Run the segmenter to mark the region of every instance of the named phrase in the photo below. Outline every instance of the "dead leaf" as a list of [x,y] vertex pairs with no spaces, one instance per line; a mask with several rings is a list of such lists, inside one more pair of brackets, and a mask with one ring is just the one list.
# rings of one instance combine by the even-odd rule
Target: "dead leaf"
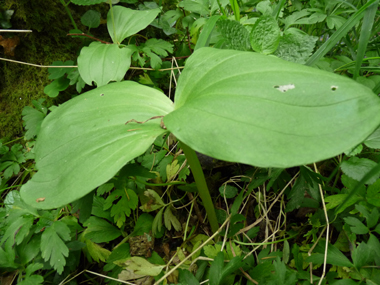
[[13,57],[15,55],[14,52],[16,47],[19,43],[20,41],[19,37],[16,36],[11,38],[3,38],[0,34],[0,45],[3,46],[4,50],[4,55]]

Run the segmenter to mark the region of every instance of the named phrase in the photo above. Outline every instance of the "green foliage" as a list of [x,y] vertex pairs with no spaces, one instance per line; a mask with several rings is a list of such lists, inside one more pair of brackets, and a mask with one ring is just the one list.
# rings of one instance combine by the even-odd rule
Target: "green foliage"
[[219,30],[223,38],[222,42],[224,47],[227,49],[231,49],[245,51],[249,49],[249,44],[248,40],[249,34],[247,30],[239,22],[231,20],[218,20],[218,26]]
[[[119,44],[125,40],[128,37],[137,33],[148,26],[156,17],[160,11],[159,9],[155,9],[142,11],[138,11],[130,9],[120,6],[116,6],[107,14],[107,27],[110,35],[112,39],[115,44]],[[114,19],[113,21],[112,16]]]
[[35,100],[31,101],[35,108],[33,108],[29,106],[25,106],[22,112],[23,120],[25,123],[25,129],[27,130],[25,134],[25,140],[30,140],[36,136],[39,132],[43,119],[46,117],[47,113],[47,107],[42,104],[46,100],[42,98],[37,101]]
[[92,42],[89,47],[85,47],[81,50],[81,54],[78,58],[78,71],[84,82],[89,85],[93,85],[93,81],[99,87],[105,85],[111,81],[121,81],[129,67],[130,67],[132,50],[128,47],[124,48],[120,48],[116,45],[112,44],[108,45],[97,42]]
[[279,44],[280,40],[280,28],[279,28],[276,20],[272,16],[264,15],[259,18],[255,23],[252,28],[250,36],[250,42],[252,47],[254,51],[265,54],[270,54],[274,52],[277,48]]
[[42,258],[46,261],[50,261],[50,265],[51,265],[56,269],[59,274],[61,274],[66,263],[65,258],[69,255],[69,250],[65,242],[70,240],[70,230],[66,224],[61,221],[56,221],[50,226],[46,228],[43,232],[41,236],[41,254]]
[[81,23],[86,26],[90,28],[95,28],[99,27],[100,23],[101,15],[98,11],[92,10],[88,10],[81,18]]
[[13,26],[12,25],[10,21],[10,20],[14,12],[14,10],[1,10],[0,13],[0,27],[3,29],[9,29]]
[[[77,33],[87,28],[89,39],[72,38],[81,44],[77,68],[49,68],[49,79],[54,81],[45,87],[45,93],[51,97],[58,97],[58,108],[36,97],[22,112],[26,132],[23,136],[30,142],[0,141],[0,192],[3,198],[0,210],[0,269],[12,274],[19,284],[63,283],[67,277],[90,267],[70,282],[89,282],[91,272],[101,272],[114,279],[104,283],[117,284],[115,280],[149,284],[162,278],[158,283],[196,285],[207,282],[211,284],[334,284],[379,283],[380,246],[378,237],[380,233],[378,140],[379,102],[380,78],[378,74],[379,55],[376,49],[378,28],[377,1],[371,0],[366,3],[334,1],[188,1],[162,3],[148,2],[140,4],[133,0],[98,1],[74,0],[81,10],[72,14],[73,4],[61,2]],[[202,167],[194,150],[211,157],[213,168]],[[75,61],[57,57],[52,65],[73,66]],[[214,232],[223,224],[219,237],[205,245],[210,230]],[[181,261],[180,270],[167,277],[163,275]],[[243,163],[216,165],[216,159]],[[104,16],[106,12],[108,34],[103,34]],[[185,66],[185,70],[159,70],[176,66]],[[321,161],[313,167],[301,165]],[[174,101],[169,99],[175,86]],[[322,266],[325,273],[319,283]],[[74,98],[66,102],[68,93]],[[190,167],[194,178],[189,179]],[[174,58],[171,64],[166,57]]]

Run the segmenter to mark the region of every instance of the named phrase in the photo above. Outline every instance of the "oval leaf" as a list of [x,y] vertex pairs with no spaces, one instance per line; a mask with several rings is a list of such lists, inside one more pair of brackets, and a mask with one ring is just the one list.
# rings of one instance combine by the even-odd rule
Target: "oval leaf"
[[21,194],[24,201],[37,208],[47,209],[59,207],[78,199],[84,196],[98,186],[104,183],[114,176],[118,170],[130,160],[143,153],[153,142],[157,136],[161,135],[166,131],[160,127],[160,119],[154,119],[142,124],[133,122],[125,123],[130,120],[144,121],[154,116],[164,115],[172,110],[172,103],[164,94],[154,89],[131,82],[120,82],[101,87],[78,96],[57,108],[43,121],[36,145],[36,165],[39,170],[21,189]]
[[277,48],[279,44],[280,38],[280,34],[281,32],[276,20],[272,16],[264,15],[259,18],[255,23],[252,29],[250,37],[251,47],[256,51],[265,54],[270,54],[274,52]]
[[78,69],[81,76],[85,83],[89,85],[94,81],[98,87],[105,85],[111,81],[121,81],[124,77],[131,64],[131,56],[133,51],[127,47],[121,48],[114,44],[108,45],[97,42],[93,42],[87,47],[82,48],[81,52],[78,58]]
[[197,51],[189,58],[178,83],[175,99],[175,111],[164,117],[165,126],[180,140],[199,152],[222,160],[239,162],[264,167],[290,167],[327,159],[355,146],[366,138],[380,124],[380,100],[370,89],[351,80],[338,75],[296,64],[272,57],[250,52],[243,52],[202,48]]
[[81,23],[86,26],[90,28],[97,28],[100,24],[101,16],[100,12],[93,10],[88,10],[81,18]]
[[[147,27],[156,17],[160,11],[160,9],[154,9],[142,11],[134,10],[120,6],[113,6],[114,22],[114,26],[113,24],[111,11],[110,10],[107,16],[107,25],[108,31],[114,43],[120,43],[126,38],[137,33]],[[116,27],[116,30],[113,28]]]

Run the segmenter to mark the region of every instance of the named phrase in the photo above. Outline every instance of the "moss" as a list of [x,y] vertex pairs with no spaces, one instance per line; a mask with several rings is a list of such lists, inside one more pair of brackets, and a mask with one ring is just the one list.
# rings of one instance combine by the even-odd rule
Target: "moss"
[[[81,40],[71,38],[66,36],[69,30],[73,28],[71,22],[59,0],[48,1],[38,0],[5,0],[5,4],[1,5],[6,9],[11,9],[15,11],[11,21],[14,29],[31,29],[34,33],[19,33],[16,35],[20,37],[20,44],[16,48],[14,60],[44,65],[49,65],[55,61],[75,60],[78,51],[81,45]],[[40,98],[47,98],[51,103],[52,99],[47,97],[43,92],[44,86],[50,83],[47,69],[0,61],[0,137],[13,137],[18,135],[22,135],[22,126],[21,113],[24,106],[31,105],[31,101]],[[70,8],[77,9],[72,12],[77,23],[80,23],[79,18],[87,8],[79,6],[71,5]],[[2,50],[0,48],[0,56],[4,57]]]

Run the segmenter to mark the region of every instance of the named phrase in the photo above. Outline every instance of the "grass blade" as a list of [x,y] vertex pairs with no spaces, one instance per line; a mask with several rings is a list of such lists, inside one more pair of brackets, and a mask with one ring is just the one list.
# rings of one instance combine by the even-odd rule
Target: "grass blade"
[[359,41],[359,43],[356,60],[355,71],[354,69],[353,79],[357,80],[356,79],[359,75],[360,70],[365,53],[367,48],[368,42],[370,38],[374,20],[378,7],[379,1],[377,0],[376,2],[366,9],[361,30]]
[[284,5],[286,0],[280,0],[282,1],[278,1],[280,2],[278,3],[273,11],[272,16],[277,20],[279,16],[280,12]]
[[306,64],[310,66],[317,62],[320,59],[335,46],[338,42],[340,40],[347,34],[349,30],[359,22],[364,15],[364,13],[368,7],[379,0],[370,0],[364,5],[347,20],[329,39],[310,57]]
[[213,15],[215,16],[210,17],[204,26],[196,45],[194,51],[202,47],[204,47],[208,46],[208,43],[212,32],[218,19],[222,16],[220,15]]

